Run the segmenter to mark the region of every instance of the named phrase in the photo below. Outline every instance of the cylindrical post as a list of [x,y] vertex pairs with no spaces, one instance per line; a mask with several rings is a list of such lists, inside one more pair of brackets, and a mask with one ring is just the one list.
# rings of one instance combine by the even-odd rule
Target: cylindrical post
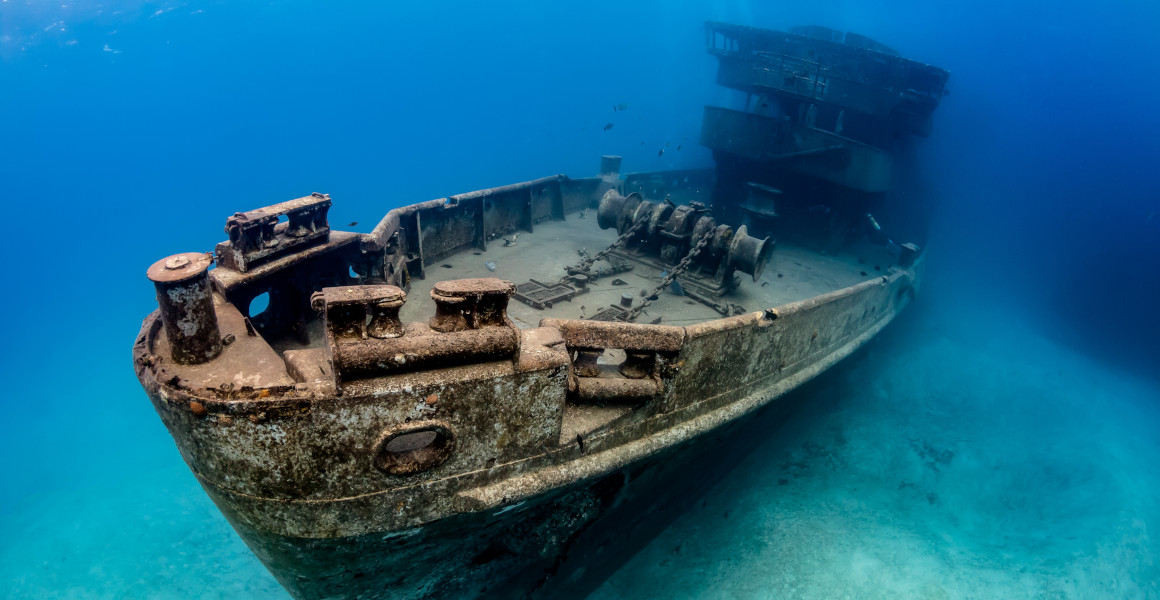
[[626,358],[619,368],[619,372],[624,376],[631,379],[641,379],[647,377],[652,372],[655,361],[656,353],[648,351],[636,351],[626,350]]
[[463,331],[469,329],[469,320],[465,310],[471,306],[467,298],[451,297],[439,294],[432,290],[430,294],[436,305],[436,313],[429,321],[429,325],[433,330],[441,332],[450,332]]
[[208,275],[208,269],[213,260],[208,254],[192,252],[178,254],[159,260],[148,269],[147,276],[154,282],[162,320],[174,362],[181,364],[200,364],[215,359],[223,350]]
[[600,173],[602,176],[613,175],[618,175],[621,167],[622,157],[614,155],[603,155],[601,158],[601,166]]
[[600,373],[598,361],[604,350],[600,348],[581,348],[576,350],[576,356],[573,362],[573,369],[576,375],[580,377],[597,377]]
[[399,314],[405,301],[401,289],[400,296],[393,298],[387,298],[371,305],[372,315],[371,321],[368,327],[368,333],[372,338],[385,339],[399,337],[405,334],[405,327],[400,319]]
[[480,278],[443,281],[436,283],[429,294],[436,304],[436,313],[428,322],[431,329],[444,333],[495,326],[508,326],[506,310],[510,296],[514,293],[515,287],[512,283],[494,278]]

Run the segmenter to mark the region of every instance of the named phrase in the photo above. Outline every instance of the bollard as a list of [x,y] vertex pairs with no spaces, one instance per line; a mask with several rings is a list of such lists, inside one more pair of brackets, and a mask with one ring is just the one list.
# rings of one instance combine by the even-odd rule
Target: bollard
[[638,351],[626,350],[626,359],[620,366],[618,370],[625,377],[632,379],[641,379],[649,376],[652,372],[655,361],[656,353],[648,351]]
[[206,253],[191,252],[178,254],[159,260],[148,269],[147,276],[154,283],[161,315],[173,360],[179,364],[202,364],[220,356],[222,345],[207,270],[214,260]]
[[576,375],[580,377],[597,377],[600,373],[598,361],[605,349],[600,348],[580,348],[576,350],[576,356],[573,365],[573,369]]
[[494,326],[503,326],[507,324],[506,310],[509,298],[514,293],[515,287],[512,283],[494,278],[480,278],[443,281],[435,284],[430,294],[436,305],[436,314],[428,322],[431,329],[445,333]]

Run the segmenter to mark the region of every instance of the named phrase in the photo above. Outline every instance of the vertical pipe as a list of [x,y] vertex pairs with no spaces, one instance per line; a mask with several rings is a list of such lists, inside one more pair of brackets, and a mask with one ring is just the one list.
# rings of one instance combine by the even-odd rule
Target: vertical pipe
[[200,364],[215,359],[223,350],[207,271],[213,259],[206,253],[191,252],[178,254],[159,260],[148,269],[147,276],[154,283],[162,320],[170,347],[172,358],[177,364]]

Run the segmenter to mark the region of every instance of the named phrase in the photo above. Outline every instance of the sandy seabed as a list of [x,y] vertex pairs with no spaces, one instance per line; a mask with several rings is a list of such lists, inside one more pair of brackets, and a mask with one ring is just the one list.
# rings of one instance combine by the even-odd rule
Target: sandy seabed
[[1160,392],[1154,384],[1109,369],[1050,342],[1014,322],[962,323],[948,330],[929,314],[914,320],[907,316],[840,368],[813,393],[812,403],[738,466],[697,508],[683,515],[601,587],[592,600],[648,597],[755,598],[1160,598],[1160,480]]
[[[1151,383],[1103,366],[1011,321],[944,326],[952,320],[927,312],[906,316],[811,388],[807,406],[738,465],[697,507],[681,516],[595,592],[593,599],[643,598],[1160,598],[1160,544],[1155,537],[1160,521],[1160,391]],[[203,494],[162,429],[145,436],[120,436],[121,449],[94,452],[87,476],[77,485],[60,485],[61,473],[43,473],[45,480],[57,482],[6,504],[0,519],[0,595],[9,598],[288,598]],[[145,395],[137,390],[135,409],[150,410]]]

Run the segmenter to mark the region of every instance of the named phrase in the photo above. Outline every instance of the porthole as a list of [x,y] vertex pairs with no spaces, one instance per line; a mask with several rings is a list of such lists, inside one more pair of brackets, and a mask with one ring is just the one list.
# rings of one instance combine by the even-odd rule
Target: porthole
[[382,435],[376,446],[374,463],[377,468],[391,475],[409,475],[429,470],[445,462],[453,454],[455,443],[454,436],[450,428],[440,423],[426,421],[413,423],[389,430]]
[[270,296],[269,292],[263,292],[252,299],[249,304],[247,311],[249,317],[254,318],[264,313],[268,310],[270,302]]

